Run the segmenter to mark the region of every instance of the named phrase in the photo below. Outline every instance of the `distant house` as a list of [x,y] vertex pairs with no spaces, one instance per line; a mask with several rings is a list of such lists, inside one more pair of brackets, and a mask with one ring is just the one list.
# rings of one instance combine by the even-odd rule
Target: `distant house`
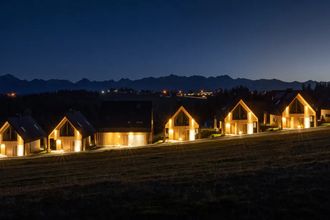
[[187,110],[182,106],[169,118],[169,119],[165,125],[165,137],[166,137],[168,141],[182,141],[191,140],[189,141],[195,140],[196,136],[198,133],[199,125]]
[[77,152],[86,150],[86,148],[95,144],[95,130],[93,126],[89,122],[79,111],[70,111],[66,113],[66,114],[56,126],[50,133],[48,137],[48,141],[49,141],[48,145],[50,151],[58,150],[62,150],[66,152]]
[[229,108],[229,112],[226,115],[224,119],[223,126],[224,124],[223,133],[226,134],[231,134],[235,135],[242,134],[251,134],[259,132],[259,120],[257,116],[245,102],[241,99],[234,106]]
[[321,98],[317,101],[319,101],[318,106],[319,111],[320,109],[319,119],[320,123],[330,123],[330,97],[326,97],[328,98]]
[[324,109],[321,109],[320,115],[320,119],[321,123],[330,123],[330,108],[325,108],[327,109],[322,108]]
[[99,118],[97,136],[97,145],[102,146],[140,146],[148,144],[152,142],[153,134],[153,116],[152,103],[148,101],[104,101],[101,106],[99,114]]
[[0,150],[2,155],[11,156],[20,156],[29,155],[40,151],[46,149],[47,140],[47,136],[45,132],[31,116],[19,116],[17,117],[11,117],[4,123],[0,129],[0,144],[1,148]]
[[298,92],[286,92],[283,96],[278,98],[274,100],[274,112],[270,115],[277,121],[274,121],[274,124],[283,129],[290,129],[305,128],[316,127],[317,125],[316,116],[316,112],[312,106],[311,101],[308,102],[306,99],[307,95],[306,94],[302,95],[302,93]]

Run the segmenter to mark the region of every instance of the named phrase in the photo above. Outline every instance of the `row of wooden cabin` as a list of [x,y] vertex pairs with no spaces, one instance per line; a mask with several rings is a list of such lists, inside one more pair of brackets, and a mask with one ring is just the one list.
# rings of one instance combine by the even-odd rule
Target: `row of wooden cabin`
[[[9,118],[0,128],[0,154],[8,156],[21,156],[33,154],[42,150],[53,151],[76,152],[83,151],[93,146],[139,146],[148,144],[152,142],[153,134],[153,115],[151,102],[107,102],[100,113],[101,119],[96,130],[79,111],[70,111],[64,115],[62,119],[47,134],[35,120],[30,116],[21,116]],[[253,105],[241,99],[237,102],[223,110],[224,114],[216,119],[214,125],[214,129],[218,130],[227,135],[234,135],[258,133],[260,128],[260,124],[267,124],[271,127],[285,129],[293,129],[317,127],[316,112],[310,103],[298,92],[296,95],[284,98],[277,103],[278,108],[268,112],[260,111],[261,107],[253,109]],[[178,141],[195,140],[198,136],[200,126],[198,122],[184,106],[180,106],[169,118],[164,127],[164,136],[167,141]],[[322,117],[330,117],[330,111],[324,110]]]
[[[278,99],[274,99],[274,105],[271,105],[270,109],[264,110],[270,105],[262,101],[263,106],[257,105],[257,101],[248,102],[242,99],[232,103],[222,109],[223,114],[214,119],[220,121],[214,123],[214,129],[220,130],[222,134],[229,135],[251,134],[260,132],[260,124],[269,127],[267,128],[286,129],[296,129],[316,127],[317,125],[317,116],[316,111],[308,101],[299,93],[288,93]],[[169,119],[165,126],[165,135],[170,141],[191,140],[195,140],[196,136],[198,132],[199,124],[184,107],[180,107],[176,113]],[[330,120],[330,110],[323,109],[320,116],[325,122]]]
[[0,155],[11,156],[23,156],[33,154],[46,150],[49,152],[55,151],[68,152],[77,152],[86,150],[94,146],[136,146],[145,145],[152,142],[153,123],[152,102],[103,102],[102,111],[97,114],[101,115],[97,131],[81,112],[77,111],[70,111],[65,114],[48,133],[44,131],[40,125],[30,116],[17,116],[8,118],[0,128]]
[[253,109],[254,105],[248,103],[241,100],[235,105],[227,115],[224,120],[224,130],[223,128],[225,134],[251,134],[259,132],[260,124],[266,125],[267,123],[271,127],[275,128],[288,129],[294,129],[316,127],[317,125],[317,121],[316,112],[310,103],[308,103],[304,97],[299,93],[294,96],[290,95],[282,100],[277,100],[277,107],[267,112],[263,111],[258,113],[258,110]]

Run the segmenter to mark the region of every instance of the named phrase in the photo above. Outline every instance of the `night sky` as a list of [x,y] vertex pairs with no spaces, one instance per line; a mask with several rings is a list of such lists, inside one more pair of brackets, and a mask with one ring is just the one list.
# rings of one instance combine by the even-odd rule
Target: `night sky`
[[40,78],[45,79],[53,78],[68,79],[75,81],[84,78],[96,80],[128,78],[135,79],[151,76],[162,76],[171,74],[184,75],[198,75],[211,76],[227,74],[235,78],[240,77],[253,79],[266,78],[276,78],[288,81],[322,80],[330,81],[330,1],[280,0],[269,1],[265,0],[198,1],[192,0],[119,0],[115,1],[53,0],[0,0],[0,75],[9,73],[24,79]]

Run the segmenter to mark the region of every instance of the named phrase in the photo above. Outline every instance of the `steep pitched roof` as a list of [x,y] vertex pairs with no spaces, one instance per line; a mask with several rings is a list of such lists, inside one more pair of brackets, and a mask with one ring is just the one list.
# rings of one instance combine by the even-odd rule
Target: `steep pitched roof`
[[46,133],[45,132],[34,119],[30,116],[19,116],[17,117],[12,117],[8,118],[8,122],[22,138],[25,142],[31,142],[41,138],[46,137]]
[[181,112],[179,111],[181,111],[189,117],[192,117],[195,121],[195,122],[199,127],[199,124],[197,120],[196,122],[196,117],[194,117],[184,105],[181,105],[181,106],[177,108],[175,112],[174,112],[168,117],[172,117],[175,116]]
[[282,91],[274,94],[272,99],[273,109],[271,112],[271,113],[279,115],[283,114],[282,113],[289,104],[300,94],[306,101],[315,111],[316,107],[314,103],[315,103],[313,99],[308,93],[301,91]]
[[193,107],[186,104],[178,104],[174,105],[171,109],[169,113],[168,111],[167,118],[173,117],[175,113],[176,114],[179,111],[181,107],[185,109],[190,116],[198,123],[200,122],[200,117],[198,113],[198,109],[196,109]]
[[152,132],[152,102],[148,101],[106,101],[102,103],[99,114],[98,130],[106,132]]
[[243,99],[237,98],[233,100],[232,100],[219,111],[218,116],[221,119],[219,120],[224,120],[224,119],[228,114],[228,113],[232,111],[237,104],[242,100],[246,105],[253,113],[258,119],[260,121],[264,120],[263,119],[264,113],[270,110],[271,109],[270,105],[268,101],[264,99],[263,100],[253,99]]
[[96,132],[95,129],[89,122],[81,112],[77,111],[68,111],[65,116],[69,121],[80,133],[83,137],[86,137],[92,135]]

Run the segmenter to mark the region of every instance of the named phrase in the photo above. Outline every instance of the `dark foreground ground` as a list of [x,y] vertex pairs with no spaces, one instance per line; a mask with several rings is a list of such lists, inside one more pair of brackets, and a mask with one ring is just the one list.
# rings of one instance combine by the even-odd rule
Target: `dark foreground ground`
[[66,217],[73,219],[84,218],[92,219],[105,218],[161,217],[170,219],[179,218],[199,219],[204,217],[222,219],[328,219],[330,212],[330,129],[324,128],[307,132],[287,133],[276,135],[218,140],[203,143],[123,150],[65,155],[61,156],[26,159],[0,160],[0,219],[28,217],[51,219]]

